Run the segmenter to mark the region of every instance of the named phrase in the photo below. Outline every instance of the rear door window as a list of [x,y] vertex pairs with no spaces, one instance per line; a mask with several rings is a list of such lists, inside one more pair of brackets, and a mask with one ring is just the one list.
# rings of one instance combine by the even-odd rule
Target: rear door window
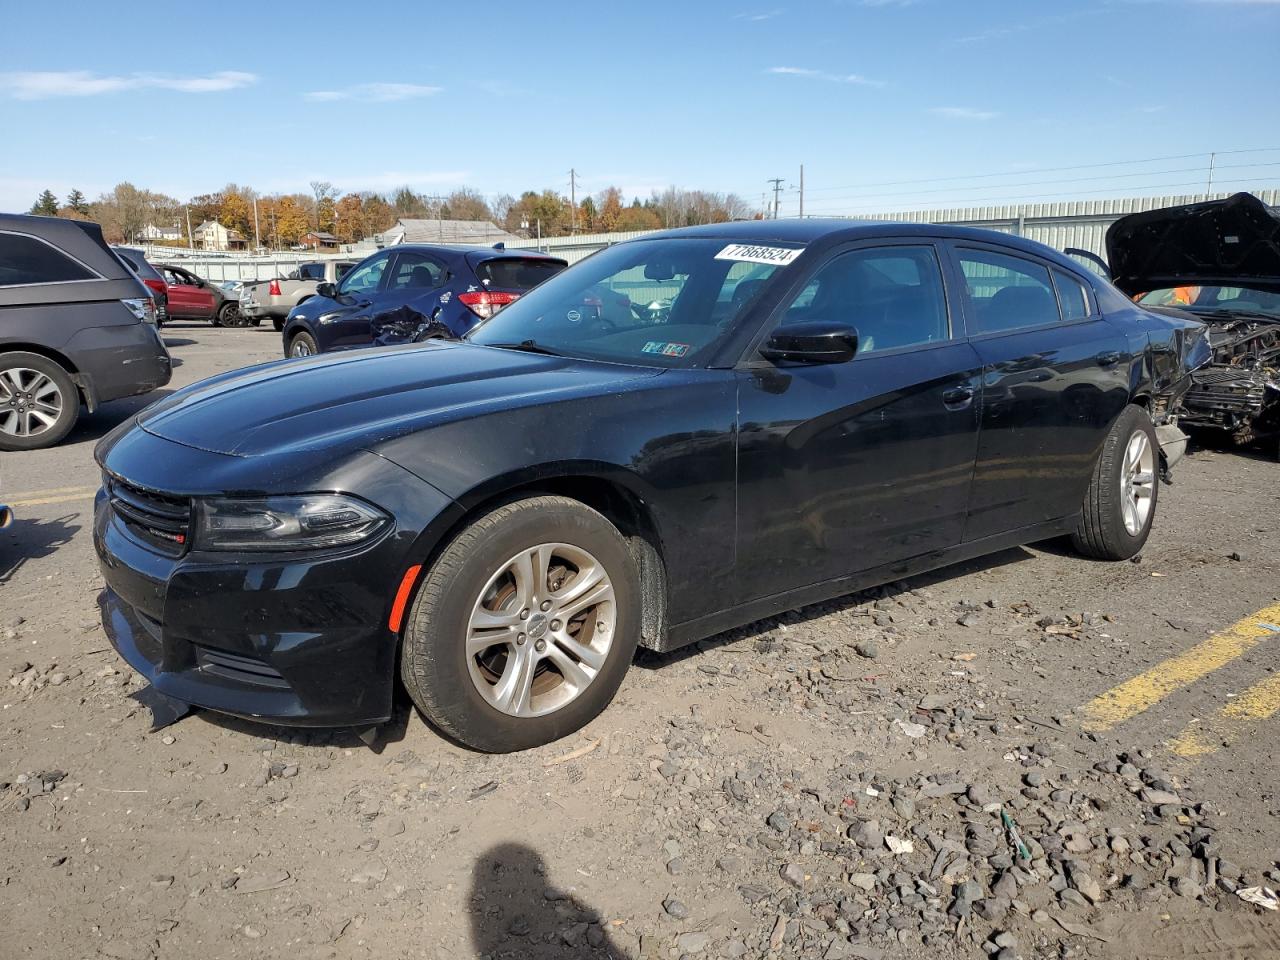
[[70,282],[96,278],[90,270],[49,244],[29,235],[5,232],[0,234],[0,286]]
[[978,334],[1002,332],[1060,322],[1061,318],[1056,294],[1047,267],[1030,260],[985,250],[963,249],[957,251],[971,306],[972,333]]
[[557,262],[532,258],[494,258],[481,262],[476,268],[477,277],[489,288],[494,289],[524,291],[535,286],[564,269],[563,265]]
[[404,252],[397,255],[395,267],[387,285],[387,290],[422,289],[430,289],[438,286],[443,282],[444,272],[442,264],[427,255],[413,252]]

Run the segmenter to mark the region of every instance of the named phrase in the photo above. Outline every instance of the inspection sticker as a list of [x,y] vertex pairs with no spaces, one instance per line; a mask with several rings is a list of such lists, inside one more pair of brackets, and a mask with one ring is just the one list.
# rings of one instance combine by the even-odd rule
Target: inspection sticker
[[648,341],[643,345],[642,352],[648,354],[657,354],[672,357],[684,357],[692,347],[688,344],[657,341]]
[[751,244],[735,243],[727,246],[715,255],[715,259],[768,264],[783,266],[789,264],[803,252],[803,248],[790,248]]

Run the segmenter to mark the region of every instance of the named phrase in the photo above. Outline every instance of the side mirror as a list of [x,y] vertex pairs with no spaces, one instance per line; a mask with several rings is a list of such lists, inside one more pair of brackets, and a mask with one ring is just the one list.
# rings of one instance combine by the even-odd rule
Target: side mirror
[[851,360],[857,352],[858,332],[853,326],[836,322],[816,320],[779,327],[760,348],[761,355],[770,360],[778,361],[782,360],[806,363],[842,363]]
[[335,299],[337,295],[337,289],[336,284],[329,282],[321,282],[317,287],[316,292],[318,296],[324,297],[330,299]]

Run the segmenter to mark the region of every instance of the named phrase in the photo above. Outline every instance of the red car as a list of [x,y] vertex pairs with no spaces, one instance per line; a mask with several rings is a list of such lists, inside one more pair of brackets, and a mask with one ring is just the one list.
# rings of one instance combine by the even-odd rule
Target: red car
[[238,300],[229,299],[220,287],[195,275],[182,267],[160,264],[156,266],[162,273],[167,284],[168,312],[171,318],[209,320],[213,326],[241,326]]

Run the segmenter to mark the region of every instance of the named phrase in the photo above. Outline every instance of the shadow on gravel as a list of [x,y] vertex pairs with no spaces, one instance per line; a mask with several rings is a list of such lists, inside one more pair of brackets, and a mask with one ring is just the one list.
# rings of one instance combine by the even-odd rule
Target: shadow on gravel
[[[922,589],[961,576],[1034,559],[1036,554],[1024,547],[1016,547],[974,559],[957,563],[903,580],[807,606],[721,633],[668,653],[658,653],[642,648],[638,651],[633,665],[643,669],[660,669],[711,648],[763,636],[775,629],[783,618],[789,623],[802,623],[847,610],[864,603],[880,599],[890,599],[904,592]],[[1036,544],[1038,550],[1046,544]]]
[[394,707],[391,720],[377,728],[376,736],[371,743],[362,738],[362,731],[355,728],[312,728],[280,726],[198,709],[191,711],[195,716],[213,725],[245,736],[299,746],[331,746],[342,749],[368,748],[380,754],[386,745],[401,742],[405,737],[412,708],[398,702]]
[[165,336],[164,341],[166,347],[172,348],[192,345],[197,343],[197,340],[183,338],[171,337]]
[[123,422],[151,404],[172,393],[171,389],[165,388],[138,396],[122,399],[105,404],[92,414],[84,411],[63,443],[65,445],[88,441],[95,441]]
[[572,893],[547,885],[547,866],[538,852],[520,843],[505,843],[490,848],[475,862],[468,910],[474,951],[477,956],[526,960],[571,960],[583,957],[625,958],[631,955],[616,944],[606,931],[599,912],[577,899]]
[[58,548],[70,542],[80,528],[78,512],[53,519],[25,519],[19,514],[10,528],[0,535],[0,585],[8,582],[25,563],[50,555]]

